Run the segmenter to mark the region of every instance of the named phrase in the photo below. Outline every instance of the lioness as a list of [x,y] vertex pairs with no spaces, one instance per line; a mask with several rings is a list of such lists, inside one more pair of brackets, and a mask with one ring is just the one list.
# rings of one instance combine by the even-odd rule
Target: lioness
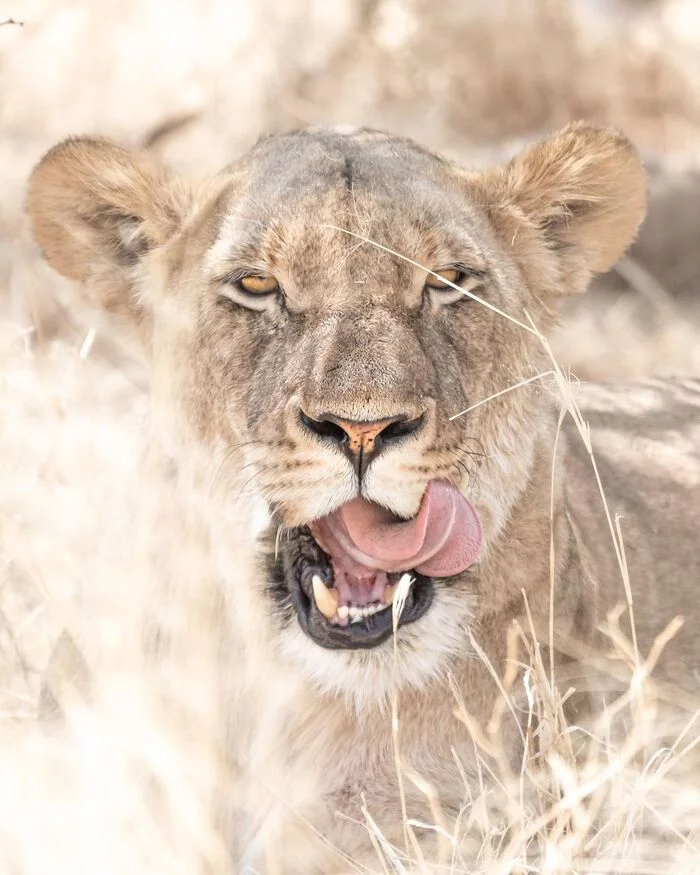
[[[153,360],[154,454],[171,473],[179,497],[211,546],[213,573],[230,609],[228,632],[244,654],[251,636],[293,686],[283,719],[275,724],[275,762],[295,833],[307,831],[308,854],[289,850],[282,803],[233,819],[231,843],[238,861],[262,869],[272,844],[283,851],[284,872],[337,871],[371,850],[361,814],[363,804],[391,842],[402,843],[402,813],[388,702],[398,700],[402,764],[429,782],[445,810],[457,812],[465,792],[452,758],[473,762],[473,746],[453,717],[456,687],[476,720],[486,722],[499,692],[490,672],[503,673],[508,629],[524,614],[524,593],[536,629],[548,630],[552,564],[556,636],[595,645],[596,627],[610,607],[624,599],[620,568],[587,450],[578,434],[559,434],[555,394],[533,376],[553,368],[539,334],[553,327],[562,298],[583,292],[593,275],[611,268],[634,237],[645,211],[645,174],[633,147],[619,132],[576,123],[489,172],[469,172],[405,139],[366,129],[313,129],[264,138],[245,156],[202,185],[188,184],[150,159],[99,139],[68,139],[40,161],[29,182],[28,207],[36,239],[53,268],[84,285],[94,301],[130,320]],[[584,413],[593,423],[598,465],[612,514],[621,511],[641,649],[679,612],[688,622],[667,651],[666,670],[674,683],[697,691],[697,528],[700,521],[699,382],[671,382],[589,390]],[[234,547],[246,535],[226,514],[241,492],[267,519],[257,546],[259,573],[240,577]],[[403,788],[407,815],[425,817],[424,798],[408,781]],[[295,776],[316,776],[305,801],[294,800]],[[245,659],[232,672],[256,675]],[[229,710],[254,707],[231,696]],[[244,624],[230,606],[247,606]],[[230,745],[245,744],[234,728]]]

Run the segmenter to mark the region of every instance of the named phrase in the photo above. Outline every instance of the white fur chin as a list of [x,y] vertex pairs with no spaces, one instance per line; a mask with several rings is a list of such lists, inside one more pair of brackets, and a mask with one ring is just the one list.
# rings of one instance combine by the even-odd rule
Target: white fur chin
[[333,650],[321,648],[303,633],[296,622],[281,633],[280,647],[283,658],[296,664],[322,693],[343,696],[358,714],[371,708],[387,706],[392,696],[408,689],[420,690],[444,676],[452,657],[464,654],[469,646],[468,624],[471,614],[470,605],[463,594],[439,587],[427,613],[416,622],[399,629],[394,653],[394,642],[391,638],[377,647],[367,650]]

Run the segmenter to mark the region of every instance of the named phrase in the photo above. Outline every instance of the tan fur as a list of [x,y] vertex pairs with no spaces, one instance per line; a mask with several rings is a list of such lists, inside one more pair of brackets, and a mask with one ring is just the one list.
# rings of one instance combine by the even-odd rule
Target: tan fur
[[[609,269],[631,242],[645,210],[645,176],[634,150],[621,134],[579,123],[526,150],[507,165],[484,174],[469,173],[401,139],[371,131],[315,130],[269,138],[204,186],[188,187],[148,161],[102,141],[68,140],[47,154],[30,179],[28,205],[37,241],[58,271],[86,282],[93,297],[137,322],[153,360],[153,456],[173,474],[169,513],[181,502],[183,524],[199,526],[223,600],[230,651],[242,655],[240,672],[224,695],[232,758],[248,781],[232,801],[228,836],[240,862],[263,870],[274,848],[295,847],[293,858],[283,857],[284,872],[341,871],[345,865],[332,848],[359,859],[373,852],[360,822],[362,799],[391,842],[403,839],[388,705],[399,695],[402,761],[434,786],[446,811],[457,813],[464,791],[452,755],[473,763],[473,750],[456,723],[450,681],[456,683],[476,720],[486,722],[498,692],[483,661],[474,656],[475,641],[499,673],[503,672],[507,629],[522,615],[525,591],[538,629],[549,627],[550,527],[554,533],[555,627],[558,638],[594,644],[596,624],[624,595],[589,462],[576,433],[561,436],[553,492],[550,486],[557,418],[555,401],[536,382],[477,404],[550,366],[541,342],[528,328],[530,318],[544,332],[554,323],[559,298],[584,290],[592,274]],[[480,511],[485,540],[479,561],[461,576],[438,584],[434,604],[420,621],[400,629],[396,640],[367,651],[324,651],[302,633],[293,614],[272,600],[267,573],[240,580],[235,553],[244,534],[232,527],[230,508],[242,502],[293,528],[330,512],[355,495],[358,483],[346,458],[310,437],[299,425],[300,408],[314,418],[329,410],[340,419],[377,421],[401,414],[426,417],[420,434],[373,460],[363,486],[365,496],[403,515],[414,514],[429,479],[450,478]],[[642,649],[675,612],[697,612],[692,589],[700,571],[693,538],[698,526],[697,381],[636,390],[588,389],[611,507],[623,513]],[[500,313],[475,300],[446,303],[421,293],[427,269],[440,269],[457,259],[486,275],[475,293]],[[240,266],[276,276],[286,297],[242,300],[225,279]],[[688,635],[679,638],[667,669],[675,684],[697,691],[697,643]],[[409,816],[426,817],[425,797],[411,785],[406,788]],[[264,532],[255,549],[269,559],[274,553],[275,528]],[[280,777],[276,792],[255,780],[263,766]],[[245,654],[254,646],[266,653],[264,665],[245,665]],[[257,681],[268,670],[277,684],[275,694]]]

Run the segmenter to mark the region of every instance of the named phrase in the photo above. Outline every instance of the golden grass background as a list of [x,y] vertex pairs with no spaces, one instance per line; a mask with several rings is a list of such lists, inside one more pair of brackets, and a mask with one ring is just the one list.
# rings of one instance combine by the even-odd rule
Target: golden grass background
[[[215,696],[203,680],[207,659],[174,658],[168,665],[145,664],[134,630],[154,604],[143,571],[134,565],[134,516],[148,381],[147,369],[117,328],[83,307],[73,290],[42,265],[27,233],[21,207],[27,174],[41,153],[67,134],[94,133],[151,150],[178,169],[198,175],[217,170],[265,133],[309,124],[345,122],[388,128],[476,166],[503,159],[528,140],[581,116],[621,127],[635,140],[651,172],[652,207],[647,223],[630,255],[586,297],[571,303],[564,326],[552,342],[560,365],[586,380],[700,371],[700,13],[694,0],[606,2],[563,0],[335,0],[325,3],[306,0],[0,0],[0,20],[24,21],[0,28],[0,873],[195,873],[236,871],[206,804],[223,784],[247,817],[256,807],[255,785],[275,786],[274,756],[265,756],[265,732],[256,741],[257,756],[227,785],[217,736]],[[533,657],[529,705],[551,728],[543,762],[525,763],[520,775],[510,775],[497,753],[498,720],[490,737],[466,724],[483,756],[483,786],[468,787],[461,821],[442,825],[445,857],[424,861],[384,847],[378,830],[376,871],[426,870],[482,873],[700,873],[700,781],[688,764],[698,732],[692,708],[676,746],[660,747],[656,691],[644,682],[596,727],[598,741],[577,761],[556,693]],[[63,628],[71,629],[100,685],[90,708],[69,684],[64,690],[68,729],[43,733],[36,720],[38,691],[52,647]],[[633,670],[626,644],[613,627],[611,646],[632,679]],[[208,638],[206,612],[185,628],[194,643]],[[186,599],[169,607],[174,625],[192,616]],[[260,668],[259,689],[275,696],[280,682]],[[186,712],[196,731],[181,732],[175,715]],[[177,690],[166,703],[153,693],[165,684]],[[313,795],[300,775],[295,799]],[[278,862],[294,855],[294,845],[281,847]]]

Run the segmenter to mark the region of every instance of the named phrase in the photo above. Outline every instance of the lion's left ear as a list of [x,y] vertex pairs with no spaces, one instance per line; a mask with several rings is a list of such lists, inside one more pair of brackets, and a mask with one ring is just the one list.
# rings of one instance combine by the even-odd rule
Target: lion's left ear
[[[641,161],[629,140],[616,131],[579,122],[569,126],[545,141],[527,148],[505,165],[484,175],[479,186],[483,200],[497,224],[499,207],[511,208],[543,235],[550,248],[559,253],[564,271],[578,271],[586,275],[604,272],[613,266],[633,240],[645,214],[647,195],[647,179]],[[573,281],[571,291],[580,291],[586,280],[582,283]]]

